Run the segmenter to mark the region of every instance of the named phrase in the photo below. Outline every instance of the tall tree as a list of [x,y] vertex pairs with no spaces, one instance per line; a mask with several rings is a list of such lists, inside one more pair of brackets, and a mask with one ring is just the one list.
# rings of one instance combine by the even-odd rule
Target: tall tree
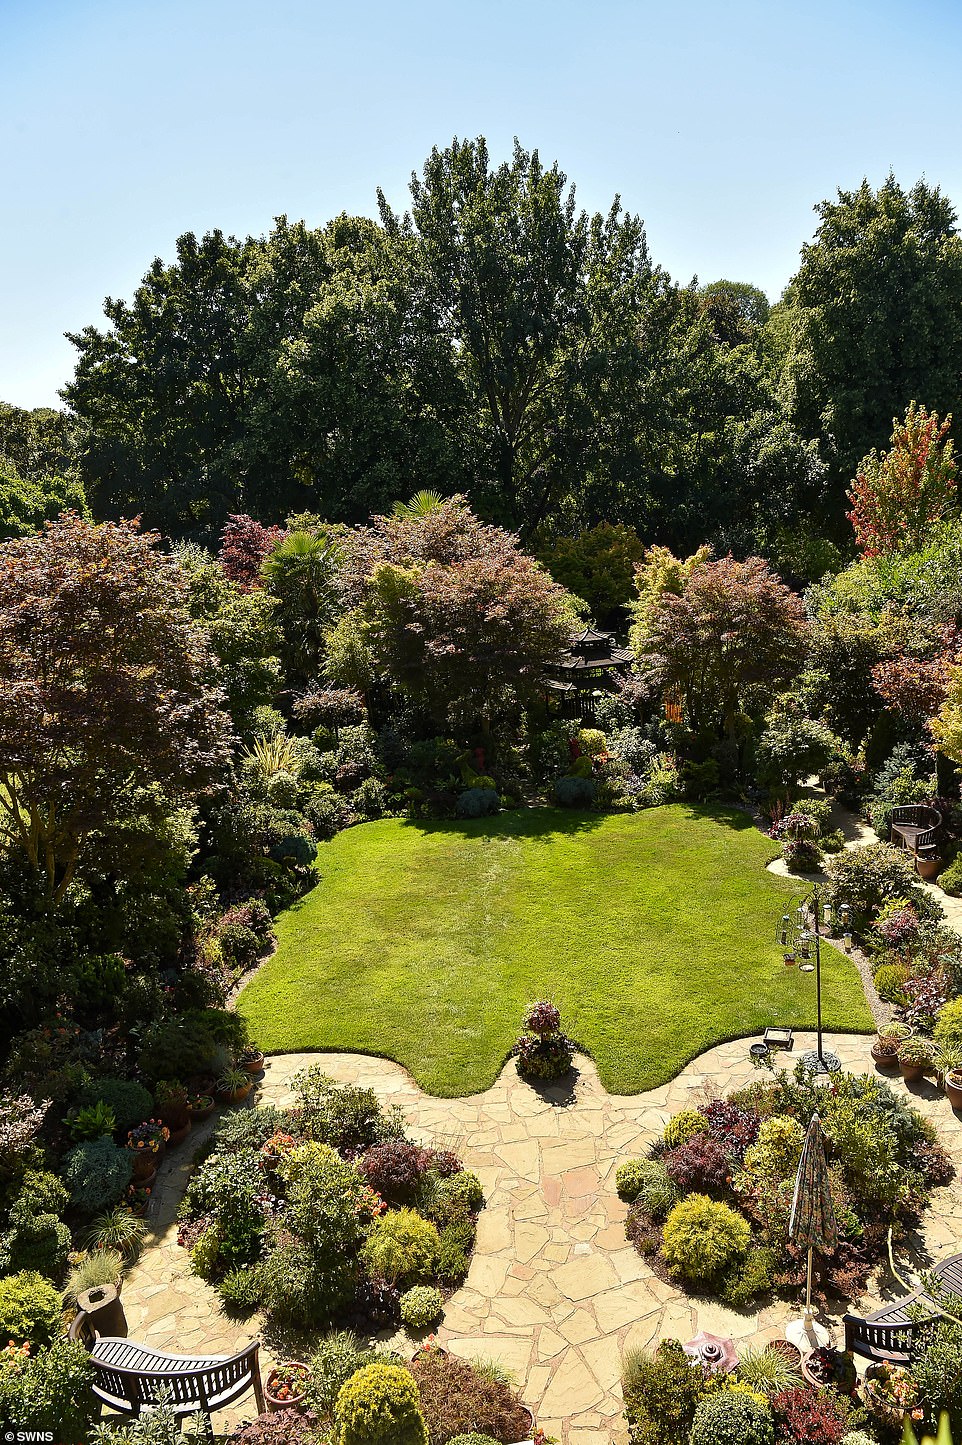
[[902,549],[916,551],[923,548],[955,497],[957,470],[953,454],[953,443],[947,436],[951,423],[951,415],[943,420],[911,401],[903,421],[894,418],[890,450],[881,454],[874,450],[863,459],[848,497],[853,507],[848,516],[853,525],[858,545],[865,557]]
[[962,245],[952,204],[938,190],[921,181],[906,192],[891,174],[876,192],[865,180],[856,191],[839,191],[837,200],[823,202],[815,208],[820,220],[814,241],[803,247],[800,267],[785,295],[791,336],[786,375],[787,395],[801,433],[819,439],[822,456],[831,468],[833,488],[826,516],[839,520],[841,495],[863,456],[886,442],[893,415],[901,415],[914,397],[941,412],[957,410],[962,387]]
[[176,563],[156,550],[159,539],[129,523],[96,525],[69,515],[39,534],[0,545],[0,813],[10,846],[19,853],[51,905],[61,902],[94,836],[107,839],[134,813],[164,817],[171,807],[190,800],[227,765],[230,728],[217,691],[208,684],[209,663],[203,634],[183,608],[185,581]]

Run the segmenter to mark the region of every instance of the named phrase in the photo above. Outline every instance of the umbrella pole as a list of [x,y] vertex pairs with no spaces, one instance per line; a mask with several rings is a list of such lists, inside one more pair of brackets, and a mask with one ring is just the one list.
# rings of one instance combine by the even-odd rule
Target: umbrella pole
[[810,1244],[808,1251],[807,1266],[807,1280],[806,1297],[805,1316],[806,1328],[810,1328],[812,1321],[811,1296],[812,1282],[813,1248]]

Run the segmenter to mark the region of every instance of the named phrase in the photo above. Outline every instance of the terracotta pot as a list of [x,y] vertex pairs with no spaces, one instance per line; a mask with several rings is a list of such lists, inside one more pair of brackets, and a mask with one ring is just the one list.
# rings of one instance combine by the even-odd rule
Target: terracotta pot
[[926,858],[916,857],[916,866],[919,876],[924,880],[932,880],[937,877],[942,868],[942,860],[936,857],[930,857]]
[[249,1096],[253,1087],[252,1083],[233,1092],[226,1092],[219,1089],[216,1094],[217,1100],[223,1104],[234,1105],[241,1103]]
[[256,1075],[263,1071],[264,1063],[264,1056],[262,1052],[255,1060],[246,1061],[238,1066],[252,1075]]
[[920,1081],[924,1076],[926,1071],[924,1065],[908,1063],[899,1058],[899,1067],[902,1077],[907,1083]]
[[274,1392],[274,1379],[276,1371],[272,1370],[268,1373],[264,1388],[264,1393],[268,1411],[274,1412],[289,1409],[293,1409],[302,1413],[306,1407],[306,1391],[308,1375],[308,1367],[300,1362],[292,1361],[284,1361],[284,1369],[294,1369],[302,1377],[303,1381],[300,1394],[294,1394],[288,1398],[279,1398]]
[[780,1355],[794,1368],[799,1368],[801,1359],[801,1350],[788,1339],[780,1338],[769,1343],[766,1348]]
[[167,1148],[173,1148],[185,1141],[191,1132],[192,1128],[192,1120],[188,1114],[187,1120],[177,1129],[170,1126],[170,1136],[167,1142]]
[[899,1060],[896,1052],[883,1051],[877,1042],[871,1046],[871,1057],[878,1068],[895,1072],[899,1067]]
[[952,1109],[962,1109],[962,1073],[950,1073],[945,1076],[943,1087]]
[[809,1352],[802,1356],[800,1364],[801,1373],[807,1383],[817,1388],[824,1388],[831,1379],[831,1371],[823,1372],[814,1367],[815,1352]]
[[132,1179],[140,1184],[149,1176],[153,1176],[163,1159],[165,1150],[163,1143],[157,1151],[146,1149],[142,1150],[128,1147],[128,1152],[131,1156],[133,1168]]
[[203,1108],[191,1108],[189,1110],[191,1121],[195,1123],[200,1122],[206,1119],[213,1113],[215,1106],[214,1097],[209,1094],[205,1096],[209,1101]]

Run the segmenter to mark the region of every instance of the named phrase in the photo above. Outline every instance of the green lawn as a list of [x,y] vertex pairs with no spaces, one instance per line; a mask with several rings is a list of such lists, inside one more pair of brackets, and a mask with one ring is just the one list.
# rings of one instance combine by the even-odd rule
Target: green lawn
[[[798,888],[764,871],[774,847],[741,813],[675,805],[634,814],[605,816],[540,809],[458,824],[386,820],[350,829],[320,848],[318,886],[278,920],[279,949],[243,990],[238,1005],[264,1051],[351,1050],[386,1056],[406,1065],[425,1091],[455,1097],[487,1089],[503,1066],[527,1001],[549,995],[559,1003],[567,1032],[595,1058],[603,1082],[611,1092],[632,1093],[666,1082],[693,1056],[724,1039],[755,1034],[768,1022],[814,1028],[815,977],[784,968],[774,939],[777,920]],[[826,1029],[870,1032],[872,1024],[856,969],[831,947],[823,952],[823,1010]]]

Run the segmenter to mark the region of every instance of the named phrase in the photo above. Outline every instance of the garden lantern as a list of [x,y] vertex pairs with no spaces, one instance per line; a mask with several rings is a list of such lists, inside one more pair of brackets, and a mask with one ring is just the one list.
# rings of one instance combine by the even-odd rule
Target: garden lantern
[[806,960],[810,958],[810,935],[807,930],[803,930],[799,936],[798,951],[800,957]]
[[823,906],[823,920],[826,930],[830,931],[832,923],[832,906],[827,900]]
[[846,931],[843,936],[843,946],[846,953],[850,953],[853,943],[853,938],[851,932]]
[[847,932],[851,919],[851,909],[849,903],[842,903],[839,908],[839,920],[843,930]]
[[789,914],[782,915],[779,937],[779,943],[783,948],[787,946],[789,941],[789,935],[791,928],[791,920]]

